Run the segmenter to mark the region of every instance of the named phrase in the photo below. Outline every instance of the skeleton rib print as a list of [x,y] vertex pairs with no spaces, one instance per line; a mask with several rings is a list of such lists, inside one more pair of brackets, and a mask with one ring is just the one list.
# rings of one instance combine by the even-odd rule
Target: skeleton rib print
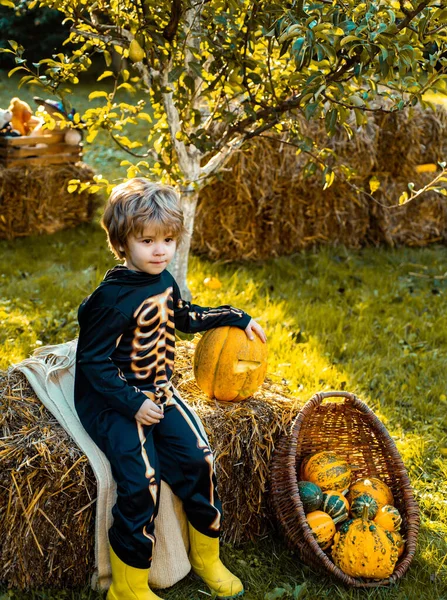
[[137,379],[145,380],[150,378],[156,386],[167,387],[174,365],[175,334],[174,319],[174,312],[172,306],[172,287],[169,287],[162,293],[144,300],[134,313],[137,323],[132,341],[131,368]]

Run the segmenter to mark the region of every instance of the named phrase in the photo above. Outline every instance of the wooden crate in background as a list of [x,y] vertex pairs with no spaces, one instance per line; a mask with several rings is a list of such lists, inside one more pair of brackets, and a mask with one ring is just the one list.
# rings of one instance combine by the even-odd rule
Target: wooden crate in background
[[[82,159],[82,144],[71,145],[64,142],[64,132],[53,132],[48,134],[40,136],[0,137],[0,165],[5,167],[45,165],[71,163],[76,163]],[[36,147],[41,144],[46,146]]]

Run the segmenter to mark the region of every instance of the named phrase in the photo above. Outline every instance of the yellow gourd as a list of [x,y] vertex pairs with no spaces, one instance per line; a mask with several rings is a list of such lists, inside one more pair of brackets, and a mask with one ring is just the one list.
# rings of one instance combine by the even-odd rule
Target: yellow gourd
[[367,494],[375,499],[378,505],[379,509],[385,505],[393,505],[394,499],[391,490],[386,484],[379,479],[374,477],[364,478],[358,480],[352,484],[347,495],[347,498],[351,506],[354,499],[363,494]]
[[399,557],[403,554],[405,547],[405,541],[400,533],[396,531],[392,531],[388,534],[392,537],[395,544],[397,548],[398,553],[398,557]]
[[360,577],[376,579],[388,578],[392,574],[398,558],[398,549],[391,536],[383,528],[367,518],[368,507],[365,505],[363,516],[348,522],[341,526],[340,531],[335,534],[332,550],[332,556],[335,564],[345,573],[353,577]]
[[330,451],[323,451],[311,456],[304,461],[302,468],[302,479],[313,482],[317,485],[324,491],[329,490],[342,491],[348,488],[351,478],[351,470],[347,462],[335,453]]
[[386,530],[390,532],[399,530],[402,522],[402,518],[398,510],[394,506],[390,505],[383,505],[379,510],[377,514],[373,520],[380,525]]

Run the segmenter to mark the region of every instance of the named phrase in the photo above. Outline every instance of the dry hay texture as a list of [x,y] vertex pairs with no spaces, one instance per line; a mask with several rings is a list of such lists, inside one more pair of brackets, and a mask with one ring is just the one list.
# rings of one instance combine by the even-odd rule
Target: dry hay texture
[[82,161],[74,164],[39,166],[34,167],[18,166],[6,168],[0,165],[0,239],[12,239],[18,237],[39,234],[50,234],[62,229],[73,227],[92,218],[96,206],[99,200],[98,194],[90,194],[86,191],[72,194],[68,193],[67,188],[69,180],[78,179],[82,181],[92,181],[94,174],[93,169]]
[[374,175],[381,183],[379,190],[374,193],[374,199],[358,191],[338,177],[328,190],[322,190],[321,175],[304,177],[304,166],[309,157],[304,154],[296,155],[296,148],[273,139],[259,138],[250,142],[232,158],[220,181],[216,180],[200,193],[192,247],[196,253],[223,260],[258,260],[292,253],[318,243],[333,244],[341,243],[354,248],[369,244],[404,244],[421,246],[433,242],[445,242],[447,238],[447,198],[435,193],[428,193],[402,207],[387,208],[397,204],[400,195],[412,180],[417,190],[433,179],[434,173],[417,174],[416,165],[436,162],[447,159],[447,111],[442,108],[424,111],[416,107],[391,114],[377,112],[365,128],[360,130],[350,139],[342,127],[332,138],[328,138],[321,121],[300,122],[301,131],[316,142],[318,147],[330,147],[338,156],[331,166],[347,165],[357,171],[350,183],[369,192],[369,181]]
[[[12,587],[27,589],[48,586],[60,589],[88,584],[94,568],[94,528],[96,484],[93,472],[85,456],[37,398],[22,373],[7,371],[0,374],[0,580]],[[216,403],[206,398],[195,383],[191,365],[195,346],[195,342],[179,342],[176,358],[175,385],[182,395],[197,411],[203,422],[216,456],[216,469],[224,512],[223,540],[235,542],[256,538],[271,530],[272,522],[267,500],[269,464],[275,444],[286,431],[300,408],[299,402],[289,396],[286,389],[267,380],[254,397],[238,404]]]

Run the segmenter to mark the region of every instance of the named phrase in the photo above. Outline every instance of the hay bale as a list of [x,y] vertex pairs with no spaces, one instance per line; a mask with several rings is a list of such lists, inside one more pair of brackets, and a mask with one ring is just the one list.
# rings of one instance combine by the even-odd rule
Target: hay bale
[[292,253],[317,244],[342,244],[354,248],[369,244],[424,244],[445,239],[447,199],[433,194],[424,196],[416,203],[418,208],[409,205],[397,210],[387,208],[395,204],[410,180],[419,188],[430,180],[430,176],[416,173],[415,167],[420,164],[437,162],[447,157],[447,113],[442,107],[432,111],[413,108],[391,114],[377,112],[366,127],[350,138],[344,128],[340,128],[332,138],[327,137],[323,122],[298,121],[303,134],[316,142],[318,147],[329,147],[337,156],[326,159],[333,167],[348,166],[357,172],[351,184],[369,191],[369,181],[373,175],[381,181],[381,187],[373,200],[339,178],[327,190],[323,190],[319,174],[307,177],[304,171],[307,154],[296,155],[296,149],[278,139],[254,138],[230,160],[228,171],[204,189],[200,195],[192,244],[193,251],[213,259],[230,260],[258,260]]
[[[85,456],[36,397],[24,376],[20,373],[2,372],[0,377],[0,454],[2,465],[0,476],[0,580],[13,587],[27,589],[48,585],[55,588],[66,588],[85,585],[89,582],[94,566],[94,527],[96,484],[93,473]],[[235,405],[221,403],[217,405],[205,398],[195,384],[191,364],[195,343],[179,341],[176,362],[175,384],[185,399],[193,405],[201,417],[217,456],[216,466],[224,512],[224,539],[235,542],[256,538],[270,529],[271,523],[266,502],[270,458],[276,442],[287,429],[298,409],[298,402],[288,396],[284,388],[267,381],[252,399]]]
[[18,166],[6,168],[0,165],[0,239],[12,239],[18,237],[40,234],[49,234],[91,220],[98,201],[97,194],[89,194],[86,190],[80,194],[69,194],[67,188],[69,180],[78,179],[83,182],[92,181],[94,174],[94,169],[82,162],[33,167],[25,166]]

